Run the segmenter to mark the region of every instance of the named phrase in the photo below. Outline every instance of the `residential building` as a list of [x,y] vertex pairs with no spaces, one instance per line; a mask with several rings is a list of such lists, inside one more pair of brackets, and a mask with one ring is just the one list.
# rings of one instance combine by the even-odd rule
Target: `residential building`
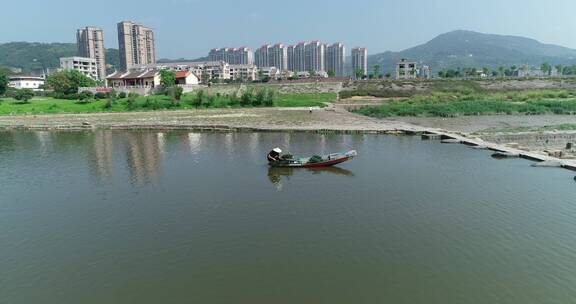
[[104,39],[103,30],[93,27],[88,27],[77,30],[77,46],[78,52],[77,54],[79,57],[92,58],[96,60],[97,68],[97,73],[98,79],[105,79],[106,77],[105,49],[104,44]]
[[270,62],[271,62],[270,58],[272,46],[268,44],[266,44],[257,49],[255,53],[255,63],[258,68],[261,68],[270,67]]
[[160,86],[161,80],[160,74],[159,70],[145,70],[143,71],[121,72],[116,72],[106,77],[109,86],[117,89],[130,87],[143,88],[152,88]]
[[[424,79],[432,79],[433,76],[431,67],[427,65],[423,65],[419,70],[418,77]],[[484,78],[488,77],[488,75],[484,73],[482,69],[478,69],[480,70],[477,70],[477,76],[480,78]]]
[[175,76],[177,85],[198,85],[199,83],[199,78],[196,74],[191,71],[176,71]]
[[44,85],[45,81],[44,77],[30,76],[10,76],[9,79],[8,86],[12,88],[19,89],[30,89],[36,91],[42,91],[41,86]]
[[125,71],[129,71],[133,65],[152,64],[156,63],[155,39],[153,30],[143,25],[129,21],[126,21],[118,23],[118,37],[121,69]]
[[272,79],[277,79],[281,77],[281,71],[276,67],[266,67],[262,68],[259,68],[260,74],[261,72],[262,77]]
[[306,51],[308,43],[304,42],[300,42],[294,46],[290,46],[288,49],[291,54],[289,57],[289,69],[296,72],[304,71],[308,71],[306,64]]
[[235,62],[230,64],[250,65],[254,65],[254,54],[250,48],[246,47],[241,47],[237,49],[236,48],[234,54],[235,56]]
[[237,64],[233,65],[229,65],[229,75],[231,76],[228,78],[237,81],[253,81],[257,79],[258,69],[255,65],[250,64]]
[[93,58],[79,57],[66,57],[64,58],[60,58],[60,66],[62,70],[76,70],[89,77],[95,80],[99,79],[98,75],[98,71],[97,60]]
[[294,54],[295,46],[293,45],[291,45],[287,47],[287,69],[290,71],[295,71],[294,67],[295,59]]
[[396,68],[396,79],[416,79],[417,77],[417,66],[416,62],[407,60],[408,59],[402,59],[397,63]]
[[305,70],[310,71],[318,72],[325,71],[325,44],[318,41],[314,41],[309,43],[305,45]]
[[326,47],[326,53],[325,57],[326,59],[325,68],[327,72],[333,71],[336,77],[340,77],[344,76],[345,51],[345,46],[341,43],[335,43]]
[[271,67],[275,67],[280,71],[286,70],[288,67],[288,48],[284,44],[278,43],[273,46],[270,51],[269,56],[269,66]]
[[223,61],[229,64],[254,64],[254,54],[250,48],[244,47],[238,48],[215,48],[211,50],[208,55],[209,61]]
[[351,53],[352,69],[353,76],[356,77],[355,72],[357,71],[361,71],[363,76],[364,75],[368,75],[367,54],[367,49],[365,48],[357,47],[352,49]]

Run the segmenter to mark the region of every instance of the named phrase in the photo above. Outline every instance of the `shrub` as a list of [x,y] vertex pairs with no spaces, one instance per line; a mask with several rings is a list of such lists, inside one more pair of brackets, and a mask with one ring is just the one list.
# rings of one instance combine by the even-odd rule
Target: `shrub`
[[247,90],[249,91],[245,91],[241,96],[240,101],[240,105],[244,107],[244,106],[248,106],[252,104],[253,94],[251,90]]
[[94,98],[94,94],[88,91],[84,91],[79,94],[78,95],[78,100],[86,100]]
[[265,99],[266,95],[266,91],[264,90],[259,90],[256,94],[254,100],[253,98],[252,105],[255,106],[260,106],[264,104]]
[[15,92],[14,99],[18,100],[19,102],[17,103],[28,103],[29,100],[33,97],[34,97],[34,93],[32,90],[28,89],[20,89]]
[[135,109],[136,109],[136,97],[134,96],[129,96],[126,101],[127,105],[127,109],[131,111]]
[[118,98],[121,99],[127,98],[125,97],[127,96],[125,92],[121,92],[118,94]]
[[106,93],[102,92],[96,92],[98,93],[94,94],[94,98],[98,100],[105,99],[107,97]]

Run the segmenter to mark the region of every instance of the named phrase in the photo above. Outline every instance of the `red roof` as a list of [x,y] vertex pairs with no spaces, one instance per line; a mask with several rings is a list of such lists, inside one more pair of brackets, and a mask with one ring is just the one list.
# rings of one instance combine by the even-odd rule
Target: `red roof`
[[187,77],[189,72],[187,71],[178,71],[174,74],[176,74],[176,78],[185,78]]

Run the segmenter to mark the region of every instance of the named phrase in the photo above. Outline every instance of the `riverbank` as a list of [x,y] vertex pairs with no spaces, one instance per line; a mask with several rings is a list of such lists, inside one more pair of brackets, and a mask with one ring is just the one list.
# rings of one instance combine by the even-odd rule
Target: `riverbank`
[[[388,119],[377,119],[349,112],[339,107],[331,106],[327,108],[315,108],[310,112],[310,108],[268,108],[180,110],[144,112],[34,115],[0,116],[0,129],[57,130],[131,129],[162,130],[236,131],[256,131],[319,132],[323,133],[338,132],[346,133],[439,134],[438,138],[455,139],[459,142],[486,147],[494,150],[516,154],[528,153],[532,159],[539,155],[540,161],[551,160],[560,160],[550,155],[558,155],[549,152],[561,149],[562,142],[557,142],[555,146],[543,145],[542,142],[551,143],[542,133],[522,133],[525,141],[520,144],[510,141],[510,132],[490,132],[491,129],[504,127],[512,129],[529,126],[533,127],[540,126],[562,125],[573,120],[573,116],[489,116],[446,118],[437,118],[399,117]],[[563,157],[570,157],[570,153],[565,153]]]

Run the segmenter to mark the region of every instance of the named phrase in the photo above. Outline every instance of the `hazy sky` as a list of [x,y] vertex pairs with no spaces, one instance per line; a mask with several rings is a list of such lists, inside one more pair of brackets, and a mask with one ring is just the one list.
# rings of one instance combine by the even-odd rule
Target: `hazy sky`
[[97,0],[102,5],[94,6],[80,0],[43,0],[1,1],[2,15],[0,22],[0,43],[14,41],[75,42],[75,29],[88,25],[94,25],[104,29],[107,47],[117,47],[116,23],[123,20],[133,20],[154,28],[157,41],[158,58],[193,58],[206,55],[210,48],[228,46],[235,47],[245,45],[255,48],[265,43],[283,42],[288,44],[304,40],[341,41],[349,48],[356,46],[365,46],[373,53],[389,50],[397,51],[425,42],[442,33],[458,29],[464,29],[490,33],[527,36],[545,42],[576,48],[576,0],[319,0],[153,0]]

